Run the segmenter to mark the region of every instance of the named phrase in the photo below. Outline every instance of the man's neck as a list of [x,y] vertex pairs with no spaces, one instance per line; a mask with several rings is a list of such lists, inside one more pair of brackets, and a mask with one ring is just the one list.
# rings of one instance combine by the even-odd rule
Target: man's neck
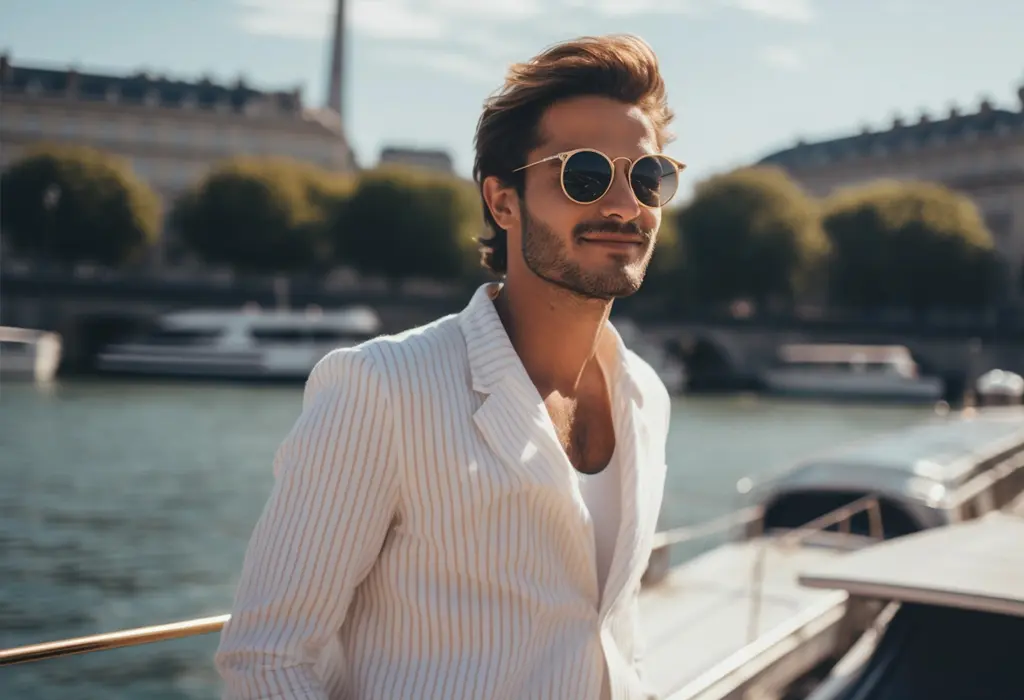
[[598,369],[594,361],[607,345],[608,337],[604,332],[613,302],[583,298],[538,278],[527,279],[517,279],[512,285],[506,281],[495,301],[495,306],[513,346],[542,397],[556,391],[563,396],[575,396],[589,369]]

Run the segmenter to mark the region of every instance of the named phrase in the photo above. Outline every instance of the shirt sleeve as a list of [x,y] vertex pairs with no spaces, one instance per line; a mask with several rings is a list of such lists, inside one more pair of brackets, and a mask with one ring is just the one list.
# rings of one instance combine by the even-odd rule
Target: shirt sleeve
[[281,444],[274,459],[275,484],[248,545],[230,619],[222,633],[214,662],[224,682],[224,700],[323,700],[327,694],[313,670],[322,650],[342,626],[355,589],[375,564],[398,506],[399,491],[392,455],[392,420],[383,383],[365,349],[342,349],[331,353],[314,368],[306,385],[301,415]]

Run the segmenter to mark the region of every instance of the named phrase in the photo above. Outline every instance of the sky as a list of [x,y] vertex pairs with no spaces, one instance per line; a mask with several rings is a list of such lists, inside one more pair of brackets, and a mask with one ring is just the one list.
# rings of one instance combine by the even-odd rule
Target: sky
[[[688,164],[683,185],[687,191],[700,179],[753,161],[802,139],[813,140],[858,132],[864,125],[885,129],[897,113],[912,121],[924,111],[938,117],[954,103],[969,111],[987,97],[1000,107],[1018,108],[1017,90],[1024,84],[1024,3],[1016,0],[348,0],[344,119],[360,164],[372,166],[386,145],[448,149],[461,176],[471,173],[473,132],[484,99],[499,86],[509,63],[527,59],[552,43],[585,34],[634,33],[648,41],[658,53],[676,117],[668,153]],[[15,62],[62,66],[75,63],[82,71],[117,72],[149,71],[183,79],[244,80],[264,90],[301,88],[306,103],[320,105],[325,101],[333,0],[0,0],[0,46]]]

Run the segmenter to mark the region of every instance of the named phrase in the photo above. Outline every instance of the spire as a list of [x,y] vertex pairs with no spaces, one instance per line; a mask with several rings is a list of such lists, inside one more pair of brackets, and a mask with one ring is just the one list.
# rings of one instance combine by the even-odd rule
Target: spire
[[344,125],[343,104],[344,32],[345,27],[344,0],[336,0],[329,75],[327,107],[338,114]]

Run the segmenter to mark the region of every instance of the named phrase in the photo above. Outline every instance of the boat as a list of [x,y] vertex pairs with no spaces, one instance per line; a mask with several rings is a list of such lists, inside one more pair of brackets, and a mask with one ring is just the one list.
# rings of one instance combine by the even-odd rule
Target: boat
[[[833,454],[812,458],[762,484],[741,488],[752,498],[748,506],[707,523],[656,532],[650,563],[640,585],[639,616],[646,649],[642,660],[646,683],[665,700],[740,700],[771,689],[777,697],[800,698],[820,685],[877,619],[881,610],[874,604],[853,605],[847,592],[802,585],[802,573],[919,532],[975,519],[1017,499],[1024,487],[1024,407],[978,408],[937,417],[925,425],[884,435]],[[218,632],[230,617],[229,613],[213,616],[0,650],[0,667]],[[726,541],[683,563],[671,564],[671,548],[711,537],[724,537]],[[836,491],[822,476],[836,474],[840,454],[850,470],[863,470],[863,478]]]
[[762,373],[761,382],[767,392],[786,396],[874,400],[894,400],[916,402],[938,402],[945,396],[945,381],[937,376],[922,376],[919,368],[907,347],[899,345],[807,344],[785,344],[778,349],[778,363]]
[[[788,698],[800,697],[799,687],[815,688],[829,668],[844,654],[878,611],[849,604],[846,593],[808,588],[800,583],[800,572],[920,531],[970,521],[1010,503],[1024,491],[1024,407],[996,407],[938,415],[918,425],[886,433],[806,459],[756,485],[743,484],[752,505],[713,524],[658,533],[640,597],[641,622],[647,642],[643,668],[656,692],[673,700],[725,700],[768,689]],[[732,530],[734,538],[673,567],[670,555],[672,546]]]
[[354,346],[379,334],[381,322],[377,314],[368,307],[351,307],[328,311],[313,306],[303,311],[288,309],[263,310],[255,306],[229,310],[188,310],[162,315],[153,326],[133,338],[108,345],[97,356],[96,369],[103,374],[160,377],[305,381],[318,361],[333,349]]
[[61,336],[55,332],[9,326],[0,326],[0,380],[7,381],[20,380],[44,383],[52,381],[56,376],[61,362],[63,345]]
[[976,381],[975,390],[978,401],[983,405],[1020,405],[1024,400],[1024,377],[1016,373],[996,368],[981,375]]
[[1011,508],[979,519],[921,532],[879,545],[801,573],[802,585],[818,590],[839,592],[853,599],[886,606],[874,625],[848,652],[806,700],[1006,700],[1024,695],[1020,645],[1024,632],[1024,508]]

